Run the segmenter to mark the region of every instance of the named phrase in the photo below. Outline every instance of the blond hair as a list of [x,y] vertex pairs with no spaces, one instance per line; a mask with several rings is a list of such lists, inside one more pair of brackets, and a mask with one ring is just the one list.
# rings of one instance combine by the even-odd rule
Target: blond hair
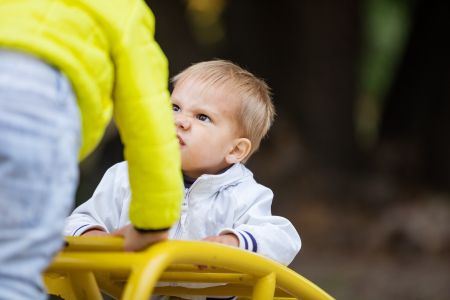
[[241,105],[241,109],[238,113],[237,118],[242,131],[243,137],[247,138],[252,142],[252,147],[251,151],[246,159],[258,149],[261,141],[265,137],[271,126],[274,120],[275,110],[271,98],[270,90],[265,81],[255,76],[232,62],[223,60],[213,60],[194,64],[172,78],[172,82],[175,86],[180,83],[187,80],[199,80],[208,87],[221,87],[228,88],[230,92],[236,95],[240,101]]

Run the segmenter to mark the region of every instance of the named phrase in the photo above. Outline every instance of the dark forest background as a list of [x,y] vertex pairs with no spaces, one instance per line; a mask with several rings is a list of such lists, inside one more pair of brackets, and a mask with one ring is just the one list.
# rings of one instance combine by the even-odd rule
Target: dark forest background
[[[302,236],[303,248],[291,267],[339,299],[448,299],[450,292],[450,146],[450,1],[426,0],[257,0],[147,0],[156,17],[156,38],[169,59],[171,77],[194,62],[216,58],[231,60],[266,80],[272,88],[277,117],[269,136],[248,164],[260,182],[272,188],[275,194],[273,213],[289,217]],[[101,145],[80,167],[81,175],[77,198],[78,204],[88,199],[106,169],[123,158],[121,141],[112,125]]]

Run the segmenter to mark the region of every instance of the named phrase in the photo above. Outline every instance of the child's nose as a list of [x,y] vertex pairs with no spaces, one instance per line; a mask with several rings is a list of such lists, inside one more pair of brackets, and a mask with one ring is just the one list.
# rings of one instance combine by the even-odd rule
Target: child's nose
[[190,128],[190,121],[188,117],[183,116],[180,114],[178,115],[177,115],[175,119],[175,123],[176,127],[181,128],[185,130]]

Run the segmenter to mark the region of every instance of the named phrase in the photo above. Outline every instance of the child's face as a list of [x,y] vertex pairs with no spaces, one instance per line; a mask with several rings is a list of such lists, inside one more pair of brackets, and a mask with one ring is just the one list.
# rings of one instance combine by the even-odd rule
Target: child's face
[[235,162],[231,155],[239,138],[238,134],[239,130],[237,119],[237,114],[239,107],[239,103],[236,96],[230,96],[234,93],[225,93],[223,88],[217,88],[205,87],[205,85],[195,80],[188,79],[176,85],[173,91],[171,99],[172,99],[175,122],[182,156],[182,165],[183,173],[189,177],[196,178],[203,174],[216,174],[231,164]]

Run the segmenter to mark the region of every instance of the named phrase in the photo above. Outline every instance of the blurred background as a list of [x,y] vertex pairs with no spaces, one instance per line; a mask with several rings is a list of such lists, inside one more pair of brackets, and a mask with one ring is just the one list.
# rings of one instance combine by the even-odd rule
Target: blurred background
[[[156,17],[156,38],[169,59],[171,77],[194,62],[216,58],[231,60],[266,80],[272,89],[278,116],[268,137],[248,164],[258,181],[272,188],[275,194],[273,213],[287,217],[293,222],[302,237],[303,248],[290,267],[339,299],[449,299],[450,289],[450,45],[450,1],[426,0],[177,0],[147,0]],[[107,168],[123,159],[121,142],[112,124],[100,147],[80,165],[81,175],[77,198],[78,205],[89,198]]]

